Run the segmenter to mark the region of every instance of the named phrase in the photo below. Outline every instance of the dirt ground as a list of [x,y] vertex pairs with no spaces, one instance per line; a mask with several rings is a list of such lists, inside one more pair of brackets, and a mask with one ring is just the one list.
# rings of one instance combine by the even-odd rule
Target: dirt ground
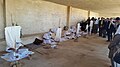
[[[108,57],[107,58],[108,52],[108,51],[107,47],[109,43],[105,41],[105,39],[99,37],[93,36],[92,36],[87,39],[87,38],[80,37],[78,42],[74,42],[74,40],[70,40],[65,42],[61,42],[58,46],[58,49],[45,49],[42,47],[38,48],[35,50],[35,54],[33,55],[31,60],[26,59],[22,59],[21,61],[22,65],[22,67],[109,67],[110,63]],[[9,62],[7,62],[2,59],[0,59],[0,67],[9,67]]]

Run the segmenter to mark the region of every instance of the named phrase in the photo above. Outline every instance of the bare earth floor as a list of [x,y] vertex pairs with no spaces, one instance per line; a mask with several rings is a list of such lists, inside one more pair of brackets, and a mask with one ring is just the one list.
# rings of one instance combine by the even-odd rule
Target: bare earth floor
[[[58,45],[58,49],[45,49],[42,47],[36,49],[35,51],[36,51],[34,55],[33,55],[31,60],[26,59],[22,59],[21,61],[22,65],[22,67],[109,67],[110,63],[108,57],[107,58],[108,52],[108,51],[107,47],[109,43],[105,42],[105,39],[98,37],[94,36],[90,36],[87,40],[87,38],[80,37],[78,42],[74,42],[74,40],[70,40],[65,42],[60,43],[60,45]],[[9,67],[9,62],[7,62],[4,60],[0,58],[0,67]]]

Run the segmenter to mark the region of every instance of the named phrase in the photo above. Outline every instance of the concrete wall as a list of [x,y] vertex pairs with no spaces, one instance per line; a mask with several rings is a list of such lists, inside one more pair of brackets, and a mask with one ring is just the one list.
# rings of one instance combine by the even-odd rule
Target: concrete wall
[[7,26],[11,26],[13,21],[13,23],[16,23],[21,26],[22,26],[23,34],[33,34],[46,32],[51,28],[57,27],[59,26],[59,22],[60,22],[60,26],[65,26],[66,24],[67,10],[67,6],[65,6],[49,2],[40,0],[6,0],[7,2]]
[[3,13],[3,2],[4,1],[0,0],[0,39],[4,37],[4,26]]
[[110,18],[113,17],[120,17],[120,13],[103,13],[99,15],[101,16],[100,17]]
[[70,21],[70,25],[74,25],[78,22],[79,22],[88,18],[88,11],[76,8],[72,7],[71,8]]
[[[7,26],[11,26],[13,22],[14,23],[20,25],[22,27],[23,35],[34,34],[36,34],[46,32],[51,28],[54,28],[59,26],[60,25],[62,27],[66,25],[67,21],[66,18],[67,20],[67,6],[62,5],[46,1],[42,0],[6,0],[6,20],[7,18],[6,22]],[[68,25],[75,25],[76,23],[88,18],[88,12],[89,11],[80,9],[72,7],[71,6],[70,17],[70,24]],[[3,7],[2,0],[0,0],[0,38],[3,38],[4,31],[3,14]],[[92,11],[90,15],[91,17],[94,16],[98,16],[98,13],[93,12]]]
[[91,11],[90,12],[90,17],[94,17],[97,18],[99,17],[99,13],[98,13]]

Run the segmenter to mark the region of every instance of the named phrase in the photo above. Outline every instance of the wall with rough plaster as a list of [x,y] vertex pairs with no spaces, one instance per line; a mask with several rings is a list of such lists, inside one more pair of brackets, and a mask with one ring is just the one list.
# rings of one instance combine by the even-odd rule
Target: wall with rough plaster
[[4,37],[4,26],[3,13],[3,2],[4,1],[0,0],[0,39]]
[[67,10],[67,6],[62,6],[64,5],[57,4],[50,2],[39,0],[7,0],[7,26],[11,26],[13,24],[11,23],[16,23],[21,26],[22,26],[23,35],[24,34],[33,34],[46,32],[51,28],[58,27],[59,25],[63,27],[64,26],[66,25]]
[[90,17],[92,18],[93,17],[98,18],[99,17],[99,13],[98,13],[91,11],[90,12]]
[[[46,1],[42,0],[6,0],[6,18],[7,26],[11,26],[13,22],[14,23],[20,25],[22,28],[23,35],[34,34],[46,32],[51,28],[54,28],[60,26],[62,27],[66,25],[67,21],[66,22],[67,16],[67,6],[62,5]],[[72,7],[71,6],[70,17],[70,24],[68,25],[75,25],[76,23],[88,18],[88,12],[89,11],[80,9]],[[2,0],[0,0],[0,38],[3,38],[4,34],[4,30],[3,15]],[[90,15],[91,17],[94,16],[98,16],[98,13],[93,12],[92,11]]]
[[70,21],[70,25],[74,25],[78,22],[83,21],[81,20],[86,20],[88,17],[88,11],[76,8],[72,7],[71,8]]
[[113,18],[120,17],[120,13],[102,13],[101,12],[100,17],[110,18],[113,17]]

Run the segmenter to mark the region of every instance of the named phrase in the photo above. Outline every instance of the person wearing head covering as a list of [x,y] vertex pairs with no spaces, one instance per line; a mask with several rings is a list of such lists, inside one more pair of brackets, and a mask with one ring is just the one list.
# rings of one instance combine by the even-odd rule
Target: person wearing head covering
[[[114,55],[119,48],[120,50],[120,24],[116,32],[112,42],[110,43],[108,47],[109,51],[109,56],[108,57],[110,58],[111,62],[111,67],[120,67],[120,64],[116,63],[114,59],[113,59],[115,55]],[[120,23],[120,20],[119,21]]]
[[[57,44],[54,39],[53,37],[52,39],[52,33],[53,33],[50,29],[50,31],[44,34],[43,37],[43,43],[48,44],[50,44],[52,48],[57,47],[56,46],[56,44]],[[54,46],[55,47],[53,47],[53,46]]]

